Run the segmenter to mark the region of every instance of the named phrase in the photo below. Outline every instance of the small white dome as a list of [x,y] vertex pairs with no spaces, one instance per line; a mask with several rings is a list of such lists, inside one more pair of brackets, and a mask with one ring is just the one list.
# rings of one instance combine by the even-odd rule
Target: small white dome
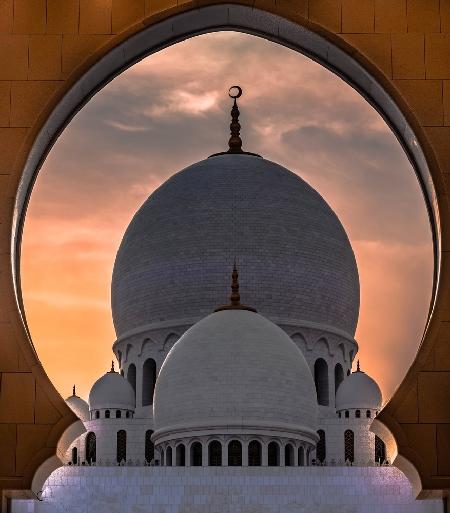
[[263,431],[280,432],[315,443],[317,423],[317,403],[314,382],[304,356],[283,330],[259,314],[243,310],[226,310],[211,314],[191,327],[172,348],[163,364],[156,383],[154,405],[155,438],[160,440],[164,437],[171,438],[181,436],[181,432],[223,433],[236,431],[259,433]]
[[83,421],[89,420],[89,407],[87,402],[80,397],[76,395],[74,390],[73,395],[69,397],[65,400],[68,405],[75,414],[79,418]]
[[105,374],[95,382],[91,389],[89,396],[89,410],[108,409],[122,409],[135,410],[135,393],[130,383],[118,373],[112,370]]
[[358,370],[346,377],[339,387],[336,394],[336,410],[357,409],[366,409],[377,410],[381,407],[382,401],[382,395],[379,387],[375,380],[362,371]]

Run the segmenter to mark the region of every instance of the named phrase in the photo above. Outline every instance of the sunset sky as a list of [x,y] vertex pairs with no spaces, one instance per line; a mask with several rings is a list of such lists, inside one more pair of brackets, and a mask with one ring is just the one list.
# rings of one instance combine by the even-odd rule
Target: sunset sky
[[356,338],[360,346],[361,367],[380,383],[385,399],[391,395],[411,363],[423,334],[431,294],[433,266],[431,236],[424,201],[415,175],[397,140],[379,115],[351,87],[319,65],[296,52],[252,36],[235,33],[216,33],[193,38],[145,59],[111,82],[82,109],[59,138],[40,172],[32,197],[25,225],[22,252],[22,286],[27,318],[37,352],[50,378],[65,398],[75,382],[80,396],[87,398],[91,384],[109,368],[115,336],[110,312],[110,282],[115,255],[124,232],[135,211],[158,185],[182,168],[213,153],[227,148],[230,102],[226,92],[231,85],[238,84],[245,90],[240,102],[243,147],[291,169],[316,188],[336,212],[347,231],[357,258],[361,284],[361,311]]

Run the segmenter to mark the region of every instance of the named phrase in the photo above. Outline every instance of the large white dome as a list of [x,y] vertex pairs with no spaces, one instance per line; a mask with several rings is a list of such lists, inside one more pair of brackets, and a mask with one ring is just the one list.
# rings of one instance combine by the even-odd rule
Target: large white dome
[[211,314],[190,328],[172,348],[163,364],[156,383],[154,402],[154,414],[155,438],[157,442],[165,438],[181,437],[183,433],[213,433],[248,432],[266,434],[285,433],[285,436],[295,436],[315,444],[316,438],[317,406],[315,386],[310,370],[303,355],[283,330],[259,314],[242,310],[226,310]]
[[120,409],[135,410],[135,393],[129,382],[120,374],[112,370],[106,373],[95,382],[91,389],[89,396],[89,410],[112,409]]
[[257,156],[228,154],[213,157],[194,164],[173,176],[151,195],[135,215],[124,236],[115,261],[112,284],[112,313],[118,338],[147,329],[154,323],[171,321],[189,325],[207,315],[221,300],[226,292],[227,274],[235,257],[242,272],[242,286],[246,293],[246,301],[254,306],[262,315],[279,324],[302,323],[323,329],[331,328],[349,337],[354,337],[359,311],[359,279],[354,255],[347,236],[338,218],[322,197],[303,180],[285,168]]
[[365,409],[377,410],[381,407],[382,401],[382,396],[380,388],[373,378],[358,369],[345,379],[340,385],[336,394],[336,410]]

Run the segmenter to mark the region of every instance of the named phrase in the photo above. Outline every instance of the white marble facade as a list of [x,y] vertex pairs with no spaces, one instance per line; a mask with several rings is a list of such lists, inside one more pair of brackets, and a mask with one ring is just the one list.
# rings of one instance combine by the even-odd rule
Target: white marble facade
[[42,495],[42,501],[13,501],[12,513],[231,513],[443,513],[442,500],[414,501],[410,483],[396,467],[356,467],[262,468],[214,467],[185,469],[178,467],[166,468],[92,467],[64,467],[54,472],[47,482]]
[[[359,310],[359,278],[354,254],[344,228],[325,200],[302,179],[275,163],[247,154],[226,154],[204,160],[176,174],[151,195],[135,215],[122,240],[115,263],[112,284],[112,308],[117,337],[112,349],[119,365],[117,373],[114,366],[93,384],[88,403],[73,393],[66,402],[85,424],[86,432],[74,441],[65,455],[64,466],[52,474],[43,487],[41,501],[12,501],[12,513],[104,513],[128,511],[138,513],[301,513],[311,512],[380,513],[443,513],[441,501],[415,501],[410,483],[400,471],[390,466],[383,441],[370,432],[370,425],[382,405],[381,391],[375,381],[358,368],[352,372],[359,345],[354,338]],[[211,313],[226,302],[234,259],[239,267],[242,303],[239,296],[238,271],[233,268],[231,302]]]

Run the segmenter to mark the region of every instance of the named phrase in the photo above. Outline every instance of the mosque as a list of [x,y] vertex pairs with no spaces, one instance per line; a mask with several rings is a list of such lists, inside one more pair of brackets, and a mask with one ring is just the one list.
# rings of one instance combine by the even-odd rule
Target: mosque
[[339,219],[320,194],[297,175],[279,165],[242,149],[237,99],[243,90],[233,87],[229,149],[190,166],[171,177],[145,201],[128,226],[117,254],[112,279],[112,312],[117,338],[112,347],[119,369],[114,366],[92,385],[88,403],[73,393],[66,402],[82,421],[87,431],[74,441],[64,457],[64,465],[49,476],[39,501],[13,501],[13,511],[58,512],[215,513],[392,512],[442,513],[442,503],[436,500],[416,501],[407,478],[392,464],[384,441],[369,430],[383,402],[379,387],[357,362],[358,344],[354,337],[359,313],[360,291],[357,265],[349,239]]

